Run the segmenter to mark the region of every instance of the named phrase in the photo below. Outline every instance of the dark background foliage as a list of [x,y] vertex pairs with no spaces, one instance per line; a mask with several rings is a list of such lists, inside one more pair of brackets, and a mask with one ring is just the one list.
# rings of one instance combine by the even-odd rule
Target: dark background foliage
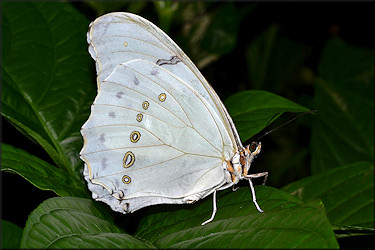
[[[213,2],[197,3],[183,3],[174,11],[172,4],[170,13],[156,4],[148,3],[114,3],[110,4],[79,2],[72,2],[73,6],[90,20],[94,20],[98,15],[111,11],[133,11],[149,20],[165,30],[198,66],[202,73],[211,84],[222,100],[226,100],[231,95],[240,91],[251,89],[261,89],[277,94],[311,109],[318,108],[313,99],[317,91],[314,87],[325,47],[330,39],[338,37],[347,44],[364,48],[373,49],[373,3],[365,3],[218,3]],[[310,144],[312,120],[315,116],[307,115],[283,127],[262,139],[262,154],[256,161],[252,170],[257,172],[270,171],[270,176],[267,185],[280,188],[292,182],[311,175],[311,155],[309,150]],[[2,218],[23,227],[28,216],[39,204],[48,198],[56,196],[53,192],[39,190],[21,177],[12,173],[2,172]],[[24,150],[52,164],[53,162],[43,149],[19,132],[2,117],[2,141]],[[368,247],[375,242],[370,235],[339,239],[340,247]],[[204,16],[212,17],[211,27],[203,40],[199,40],[200,28],[205,25],[200,23]],[[296,114],[286,114],[259,134],[260,135],[294,117]],[[95,85],[94,63],[92,63],[92,84]],[[193,39],[198,39],[199,43],[191,43]],[[258,55],[259,47],[262,52]],[[5,36],[2,43],[6,42]]]

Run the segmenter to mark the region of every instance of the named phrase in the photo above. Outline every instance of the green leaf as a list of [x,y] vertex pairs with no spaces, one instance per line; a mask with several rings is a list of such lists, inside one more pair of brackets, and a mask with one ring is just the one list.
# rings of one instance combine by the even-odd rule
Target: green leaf
[[66,171],[60,169],[30,154],[25,151],[6,144],[2,144],[2,155],[1,162],[2,170],[17,173],[34,185],[40,189],[53,191],[60,196],[76,196],[85,197],[89,196],[86,189],[83,186],[81,182],[74,177],[69,175]]
[[333,228],[335,232],[335,237],[338,238],[342,238],[356,236],[371,235],[375,235],[375,230],[374,228],[354,226],[348,226],[334,225]]
[[247,55],[248,62],[250,79],[256,88],[261,88],[264,84],[267,72],[268,66],[272,53],[271,53],[277,36],[278,28],[276,25],[271,25],[268,29],[260,35],[251,43],[247,49]]
[[172,23],[174,14],[178,7],[178,2],[166,1],[155,1],[153,2],[159,18],[158,27],[161,28],[164,32],[168,34]]
[[185,51],[196,65],[201,70],[211,63],[217,60],[222,56],[229,53],[236,47],[238,34],[241,20],[245,17],[245,15],[253,10],[255,5],[247,5],[242,7],[242,9],[237,8],[233,3],[228,3],[217,5],[207,2],[198,2],[194,3],[180,3],[179,7],[181,19],[183,20],[182,27],[182,34],[176,41]]
[[95,202],[87,199],[71,197],[55,197],[47,200],[37,207],[30,215],[25,227],[21,243],[21,248],[148,248],[153,246],[127,234],[117,227],[114,224],[110,219],[110,215],[103,210],[99,210],[94,204]]
[[285,37],[280,36],[279,33],[280,27],[272,23],[268,29],[255,38],[246,50],[247,57],[246,55],[249,72],[249,78],[253,86],[257,89],[265,89],[272,86],[272,90],[276,92],[282,91],[287,81],[291,76],[295,76],[297,71],[302,65],[303,62],[311,52],[311,48],[304,44],[298,43]]
[[246,141],[254,135],[263,129],[283,113],[286,112],[305,112],[310,110],[302,106],[277,95],[264,91],[252,90],[236,93],[225,100],[225,105],[233,120],[240,135],[242,141]]
[[328,169],[361,161],[374,162],[374,68],[373,51],[348,45],[338,39],[332,39],[327,44],[324,50],[319,71],[320,77],[316,82],[316,88],[315,107],[318,111],[317,116],[313,124],[313,131],[311,143],[312,153],[312,171],[314,174],[326,171]]
[[362,227],[374,228],[374,168],[373,164],[366,162],[361,162],[338,167],[327,171],[301,180],[290,184],[283,188],[284,191],[292,193],[302,200],[307,201],[317,198],[322,200],[326,209],[328,217],[332,224],[341,225],[364,226]]
[[4,43],[3,50],[7,52],[3,55],[2,68],[3,81],[2,90],[2,114],[18,129],[37,142],[45,149],[57,166],[68,172],[77,179],[82,179],[79,171],[83,166],[78,154],[82,146],[82,139],[79,132],[80,128],[89,115],[91,103],[95,94],[94,77],[90,77],[89,69],[92,64],[88,55],[85,35],[88,27],[89,21],[68,4],[56,2],[52,3],[42,2],[38,3],[24,2],[6,2],[2,4],[3,26],[9,42]]
[[220,55],[226,54],[232,50],[236,46],[237,42],[237,38],[240,21],[237,17],[237,10],[233,4],[234,3],[228,3],[221,6],[211,14],[211,22],[209,27],[206,32],[202,38],[200,45],[203,50],[210,53],[214,53]]
[[333,231],[320,202],[311,202],[306,204],[286,193],[270,187],[258,186],[256,189],[258,201],[264,212],[259,214],[252,202],[251,194],[248,188],[242,188],[235,192],[219,192],[217,204],[218,211],[214,220],[205,226],[199,225],[210,217],[212,212],[212,199],[206,199],[195,204],[189,209],[188,204],[186,208],[171,212],[164,212],[153,214],[143,218],[136,235],[154,244],[160,248],[323,248],[337,248],[338,245],[334,237]]
[[10,222],[5,220],[1,220],[1,248],[4,249],[8,249],[17,248],[17,250],[20,246],[20,242],[22,234],[22,228]]

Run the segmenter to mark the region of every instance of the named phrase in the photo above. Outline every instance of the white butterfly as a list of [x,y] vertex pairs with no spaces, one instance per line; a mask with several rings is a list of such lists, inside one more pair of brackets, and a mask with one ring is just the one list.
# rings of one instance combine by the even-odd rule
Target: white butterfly
[[90,54],[96,62],[98,94],[91,108],[91,114],[81,131],[84,141],[81,157],[85,163],[84,176],[92,193],[93,198],[109,204],[114,211],[129,213],[150,205],[167,203],[172,204],[192,203],[213,193],[213,214],[203,225],[213,220],[216,212],[216,191],[231,187],[243,178],[249,181],[254,203],[257,209],[262,212],[256,201],[255,193],[251,179],[263,176],[267,177],[267,172],[255,174],[248,174],[251,163],[261,149],[261,143],[243,146],[233,122],[226,109],[215,92],[184,52],[160,29],[150,22],[139,16],[129,13],[111,13],[100,17],[91,23],[87,38]]

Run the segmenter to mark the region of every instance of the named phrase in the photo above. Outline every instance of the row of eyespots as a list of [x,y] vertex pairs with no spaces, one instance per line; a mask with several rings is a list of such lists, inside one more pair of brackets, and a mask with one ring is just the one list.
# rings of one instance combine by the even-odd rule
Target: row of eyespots
[[[135,157],[133,153],[130,151],[128,151],[125,155],[123,159],[123,166],[124,168],[128,168],[132,166],[133,165],[135,161]],[[126,184],[128,184],[132,181],[131,180],[130,176],[126,175],[125,174],[122,178],[122,182]]]
[[[164,102],[166,99],[166,95],[165,93],[161,93],[158,98],[161,102]],[[147,110],[149,107],[149,103],[148,101],[144,101],[142,104],[142,108],[145,110]],[[137,114],[136,120],[139,122],[141,122],[143,118],[143,114],[139,113],[140,114]]]
[[[132,166],[134,164],[135,160],[135,155],[130,151],[128,151],[125,155],[123,159],[123,164],[124,168],[128,168]],[[134,143],[138,142],[141,136],[140,132],[136,131],[133,131],[130,135],[130,141]],[[131,183],[131,179],[129,175],[124,175],[122,178],[122,182],[126,184],[127,184]],[[166,95],[165,93],[161,93],[158,98],[163,103],[166,99]],[[143,109],[146,110],[149,108],[149,102],[145,100],[142,104]],[[143,114],[139,113],[138,115],[137,113],[136,121],[141,122],[143,118]],[[125,42],[124,45],[127,46],[127,42]]]
[[[123,164],[124,168],[127,168],[133,165],[135,161],[135,157],[134,154],[130,151],[128,151],[125,155],[123,159]],[[140,137],[140,133],[136,131],[135,131],[130,134],[130,139],[132,142],[136,142],[138,141]],[[122,178],[122,182],[126,184],[128,184],[131,182],[131,178],[127,175],[124,175]],[[126,47],[128,46],[128,42],[126,41],[122,44]],[[141,115],[140,120],[142,120],[142,116]],[[137,119],[138,121],[138,117],[137,115]]]
[[[135,160],[135,155],[130,151],[128,151],[125,155],[123,159],[123,164],[124,168],[128,168],[132,166],[134,164]],[[133,131],[130,136],[130,140],[134,143],[138,142],[141,136],[141,134],[137,131]],[[122,178],[122,182],[126,184],[127,184],[131,183],[131,179],[129,175],[124,175]],[[162,103],[166,100],[166,95],[165,93],[161,93],[158,98]],[[142,108],[146,111],[149,107],[149,102],[145,100],[142,104]],[[137,121],[140,122],[143,120],[143,114],[139,113],[136,118]],[[128,42],[124,41],[123,45],[126,47],[128,46]]]
[[[128,151],[125,155],[123,159],[123,164],[124,168],[128,168],[132,166],[133,165],[135,161],[135,157],[133,153],[130,151]],[[130,135],[130,141],[134,143],[138,142],[141,136],[140,132],[136,131],[133,131]],[[122,178],[122,182],[125,184],[127,184],[131,183],[131,179],[130,176],[126,175],[125,174]],[[142,104],[143,109],[147,110],[149,106],[149,103],[146,101],[145,100]],[[137,122],[141,122],[143,118],[143,114],[139,113],[136,118]],[[124,42],[124,46],[126,47],[127,46],[127,42]]]
[[[123,159],[123,164],[124,168],[128,168],[132,166],[134,164],[135,160],[135,155],[130,151],[128,151],[125,155]],[[133,131],[130,136],[130,141],[134,143],[138,142],[141,136],[140,132],[136,131]],[[125,175],[122,178],[123,183],[128,184],[131,182],[131,178],[129,176]]]

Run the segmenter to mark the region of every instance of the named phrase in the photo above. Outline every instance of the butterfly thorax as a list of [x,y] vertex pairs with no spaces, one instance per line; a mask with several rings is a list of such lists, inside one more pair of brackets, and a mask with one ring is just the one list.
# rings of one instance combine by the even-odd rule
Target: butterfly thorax
[[260,142],[258,143],[252,143],[246,146],[239,149],[230,160],[227,161],[227,165],[225,169],[225,176],[228,184],[229,183],[233,183],[233,185],[238,183],[241,179],[243,179],[248,175],[248,171],[254,158],[260,153],[261,148],[261,144]]

